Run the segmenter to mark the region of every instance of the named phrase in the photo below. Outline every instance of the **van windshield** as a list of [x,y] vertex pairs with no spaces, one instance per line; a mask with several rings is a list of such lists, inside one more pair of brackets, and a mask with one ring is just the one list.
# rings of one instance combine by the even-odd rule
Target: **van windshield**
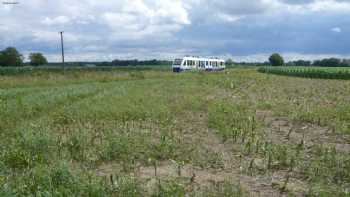
[[182,61],[182,59],[175,59],[174,64],[175,65],[181,65]]

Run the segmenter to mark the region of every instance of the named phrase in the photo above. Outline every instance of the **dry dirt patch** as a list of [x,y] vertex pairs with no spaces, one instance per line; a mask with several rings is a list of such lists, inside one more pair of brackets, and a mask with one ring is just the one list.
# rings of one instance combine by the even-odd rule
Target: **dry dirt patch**
[[266,127],[266,132],[267,136],[273,143],[280,144],[288,144],[295,145],[303,142],[307,149],[316,145],[320,145],[326,148],[335,148],[337,152],[340,152],[350,154],[350,136],[345,135],[337,134],[329,128],[323,127],[313,124],[309,123],[292,121],[286,117],[278,117],[273,115],[273,112],[269,111],[261,111],[256,112],[258,118],[263,121]]

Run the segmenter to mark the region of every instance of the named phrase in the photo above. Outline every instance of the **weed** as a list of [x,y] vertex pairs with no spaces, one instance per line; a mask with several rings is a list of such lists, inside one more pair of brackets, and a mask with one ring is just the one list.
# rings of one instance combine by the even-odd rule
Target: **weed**
[[215,183],[212,185],[193,195],[194,196],[199,196],[212,197],[216,196],[229,197],[239,197],[246,196],[245,192],[243,190],[240,185],[236,185],[231,183],[228,181],[223,181],[225,182]]
[[185,194],[186,194],[184,185],[177,183],[179,182],[173,181],[165,181],[167,182],[162,182],[158,188],[158,191],[154,192],[156,193],[151,196],[155,197],[170,197],[185,196]]

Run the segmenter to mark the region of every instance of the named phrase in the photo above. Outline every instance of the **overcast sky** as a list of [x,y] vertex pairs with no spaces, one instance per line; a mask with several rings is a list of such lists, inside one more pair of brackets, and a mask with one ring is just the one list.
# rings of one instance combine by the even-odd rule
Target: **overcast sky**
[[[350,58],[350,0],[16,0],[20,3],[16,5],[0,4],[0,49],[13,45],[26,55],[30,52],[42,52],[52,61],[57,61],[60,54],[59,36],[58,31],[65,30],[65,45],[68,61],[107,61],[117,58],[126,59],[130,58],[149,59],[153,58],[168,59],[185,55],[231,57],[238,61],[265,61],[268,55],[274,52],[281,52],[288,60],[301,58],[310,59],[334,56],[344,58]],[[0,0],[10,2],[15,0]]]

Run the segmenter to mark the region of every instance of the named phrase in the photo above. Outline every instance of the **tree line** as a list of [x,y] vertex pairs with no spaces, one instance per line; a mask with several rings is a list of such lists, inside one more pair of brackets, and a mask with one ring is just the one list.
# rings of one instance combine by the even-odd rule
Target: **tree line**
[[[279,53],[273,53],[269,58],[268,62],[258,63],[248,63],[244,62],[236,63],[230,59],[226,61],[226,66],[232,66],[238,64],[244,66],[248,66],[252,65],[257,66],[265,66],[269,65],[274,66],[303,66],[332,67],[350,67],[350,59],[328,58],[312,61],[303,60],[291,61],[285,63],[284,59]],[[28,63],[24,63],[24,56],[18,52],[17,48],[9,47],[5,49],[0,51],[0,66],[9,67],[17,67],[27,65],[37,66],[44,65],[60,65],[60,63],[48,63],[46,57],[41,53],[30,53],[28,57],[29,61]],[[81,66],[91,65],[98,66],[156,66],[171,65],[172,61],[152,59],[154,60],[139,60],[135,59],[131,60],[121,60],[117,59],[110,62],[80,62],[68,63],[68,65]]]
[[[23,55],[19,53],[17,49],[13,47],[9,47],[1,51],[0,52],[0,66],[13,67],[17,67],[22,66],[24,65],[23,60],[24,62],[24,57]],[[47,59],[46,59],[42,53],[30,53],[28,58],[29,58],[30,61],[29,64],[35,66],[43,65],[48,63]]]
[[326,58],[326,59],[311,61],[300,60],[287,62],[286,65],[287,66],[308,66],[327,67],[350,67],[350,59],[346,59],[330,58]]
[[271,55],[269,59],[269,64],[272,66],[307,66],[328,67],[350,67],[350,59],[328,58],[325,58],[320,60],[310,61],[303,60],[291,61],[285,63],[283,58],[280,54],[276,53],[275,53]]
[[160,60],[155,59],[151,60],[136,60],[138,59],[130,60],[123,60],[115,59],[117,60],[113,60],[110,64],[110,66],[146,66],[150,65],[154,66],[171,65],[172,63],[172,61]]
[[239,65],[244,66],[295,66],[312,67],[310,66],[317,67],[350,67],[350,59],[329,58],[326,58],[318,60],[313,61],[305,60],[301,60],[291,61],[285,62],[284,58],[279,54],[278,53],[274,53],[269,57],[268,61],[262,62],[257,62],[253,63],[249,62],[234,62],[230,59],[226,61],[226,65],[229,66]]
[[[0,52],[0,66],[7,67],[18,67],[26,65],[38,66],[42,65],[55,66],[60,65],[60,63],[48,63],[46,57],[41,53],[30,53],[28,57],[29,61],[28,63],[24,63],[24,56],[18,52],[17,48],[12,47],[8,47]],[[82,66],[90,65],[99,66],[156,66],[171,65],[173,61],[159,60],[155,59],[151,60],[139,60],[135,59],[131,60],[121,60],[117,59],[110,62],[79,62],[67,63],[67,65]]]

